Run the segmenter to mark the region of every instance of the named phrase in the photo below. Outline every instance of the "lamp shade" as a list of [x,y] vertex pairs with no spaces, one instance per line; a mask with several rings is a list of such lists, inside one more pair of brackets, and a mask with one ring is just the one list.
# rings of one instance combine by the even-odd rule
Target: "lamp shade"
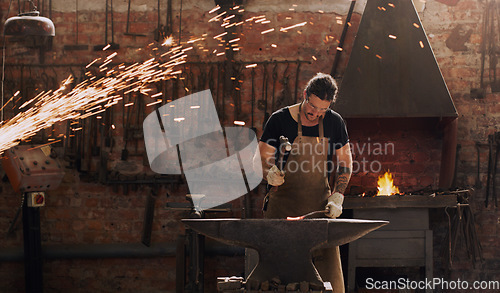
[[4,26],[4,34],[12,36],[55,36],[55,27],[52,21],[48,18],[39,15],[39,11],[31,11],[33,12],[23,13],[18,15],[7,19]]

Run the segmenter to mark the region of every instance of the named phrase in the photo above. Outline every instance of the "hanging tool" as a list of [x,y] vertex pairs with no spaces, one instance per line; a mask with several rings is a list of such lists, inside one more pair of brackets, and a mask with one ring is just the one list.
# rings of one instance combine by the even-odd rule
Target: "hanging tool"
[[299,86],[298,88],[299,81],[300,69],[301,63],[298,59],[297,61],[296,74],[295,85],[294,102],[297,103],[298,99],[298,92]]
[[[220,62],[217,65],[217,69],[216,98],[216,108],[218,113],[218,117],[223,121],[225,120],[224,110],[222,105],[220,104],[223,103],[223,98],[221,98],[221,92],[222,92],[222,96],[224,93],[223,80],[223,66]],[[221,87],[222,87],[222,91],[221,91]]]
[[498,158],[500,151],[500,132],[496,132],[494,136],[495,138],[496,149],[495,154],[495,161],[493,173],[493,198],[495,207],[499,207],[498,206],[496,191],[496,175],[498,164]]
[[232,93],[234,105],[234,119],[237,120],[241,120],[241,90],[240,79],[242,68],[242,66],[240,65],[235,64],[233,67],[233,72],[234,78],[232,82]]
[[98,124],[100,135],[99,161],[98,174],[98,181],[103,184],[107,181],[108,173],[108,169],[109,153],[105,149],[106,140],[109,136],[109,129],[107,123],[109,114],[108,111],[104,111],[102,115],[102,122]]
[[255,98],[255,85],[254,87],[255,73],[256,75],[254,68],[252,68],[251,73],[251,128],[255,133],[256,131],[256,129],[254,125],[254,116]]
[[173,32],[173,26],[172,7],[172,0],[168,0],[167,3],[167,10],[166,17],[165,32],[166,36],[171,36]]
[[272,112],[276,111],[277,110],[275,106],[275,96],[276,82],[278,78],[277,67],[278,67],[278,63],[276,62],[273,68],[272,78],[273,80],[272,96],[271,111]]
[[[125,104],[127,104],[124,96],[123,103],[122,111],[123,127],[123,134],[124,146],[121,153],[121,160],[126,161],[128,158],[129,153],[127,147],[129,135],[130,127],[130,123],[131,107],[133,106],[128,106],[127,110]],[[129,94],[129,100],[133,100],[131,98],[131,94]]]
[[230,70],[228,70],[228,66],[226,60],[222,66],[221,75],[221,81],[222,87],[221,98],[220,103],[221,101],[221,110],[220,114],[223,114],[219,117],[223,125],[225,123],[226,119],[225,105],[226,95],[229,90],[228,87],[228,82],[227,80],[229,75],[230,78]]
[[157,27],[154,31],[154,37],[155,41],[159,42],[163,40],[166,37],[165,28],[161,23],[160,18],[161,13],[160,12],[160,0],[158,0],[157,3]]
[[[97,51],[102,50],[109,45],[109,49],[114,50],[116,50],[120,48],[119,44],[114,43],[114,28],[113,7],[113,0],[106,0],[105,17],[105,44],[101,45],[94,46],[94,50]],[[108,43],[108,16],[110,12],[111,14],[111,43]],[[108,1],[110,1],[110,8],[108,11]]]
[[[448,232],[445,239],[448,243],[447,247],[443,246],[443,250],[447,248],[447,253],[443,253],[443,255],[447,255],[449,267],[452,268],[453,262],[458,242],[460,240],[459,236],[461,236],[465,243],[465,247],[470,261],[472,261],[473,267],[476,267],[476,262],[480,260],[481,264],[484,261],[481,244],[477,235],[474,215],[471,210],[469,202],[469,199],[471,195],[470,191],[463,192],[458,190],[457,195],[458,203],[455,207],[445,207],[445,212],[448,218]],[[452,217],[448,211],[451,208],[455,208],[456,211]]]
[[277,108],[281,108],[285,106],[292,105],[293,103],[292,97],[292,93],[290,87],[289,80],[290,76],[287,74],[289,67],[289,62],[287,62],[287,65],[285,70],[283,73],[283,77],[281,81],[279,82],[281,82],[283,86],[277,101]]
[[267,111],[267,85],[268,81],[267,70],[267,65],[265,62],[263,65],[263,81],[261,93],[262,93],[262,97],[258,102],[258,109],[264,111],[264,115],[263,124],[262,122],[263,127],[262,128],[264,129],[268,119],[269,119],[269,114]]
[[217,111],[217,105],[216,101],[217,97],[216,88],[215,82],[216,82],[214,75],[215,70],[213,65],[210,65],[210,68],[208,74],[208,86],[212,94],[214,101],[216,109]]
[[178,42],[179,46],[181,44],[182,28],[182,16],[183,4],[183,0],[180,0],[180,4],[179,19],[179,33]]
[[64,46],[64,50],[86,50],[88,49],[88,45],[79,45],[78,37],[79,35],[79,9],[78,0],[76,0],[76,4],[75,19],[76,32],[75,33],[75,44],[73,45],[66,45]]
[[476,181],[474,187],[476,189],[481,189],[482,187],[481,181],[480,178],[480,143],[478,142],[476,142],[477,160],[477,172]]
[[137,36],[144,37],[147,35],[138,33],[132,33],[129,31],[130,21],[131,2],[131,0],[129,0],[128,3],[127,17],[126,24],[126,33],[125,31],[124,35],[131,36]]
[[158,184],[153,184],[147,198],[146,203],[143,226],[143,231],[141,241],[145,246],[150,247],[151,245],[151,239],[155,207],[156,199],[158,198],[159,188]]
[[488,136],[488,145],[489,149],[488,164],[487,182],[486,191],[485,206],[488,207],[489,201],[489,196],[491,192],[494,202],[496,208],[498,206],[496,192],[496,172],[498,165],[498,158],[500,151],[500,131],[495,133]]

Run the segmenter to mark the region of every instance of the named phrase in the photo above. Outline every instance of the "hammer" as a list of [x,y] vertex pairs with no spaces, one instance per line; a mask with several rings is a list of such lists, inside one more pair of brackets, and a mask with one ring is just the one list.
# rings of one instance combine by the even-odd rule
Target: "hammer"
[[[282,135],[282,136],[279,137],[280,142],[279,151],[279,155],[278,159],[279,165],[279,170],[282,171],[283,169],[283,159],[285,151],[290,151],[292,147],[291,143],[289,142],[288,138]],[[277,189],[277,187],[272,185],[271,190],[276,191]]]
[[279,159],[279,165],[280,163],[279,169],[282,170],[283,170],[283,160],[284,154],[287,150],[289,152],[292,148],[292,146],[287,137],[286,137],[282,135],[282,136],[279,137],[280,142]]

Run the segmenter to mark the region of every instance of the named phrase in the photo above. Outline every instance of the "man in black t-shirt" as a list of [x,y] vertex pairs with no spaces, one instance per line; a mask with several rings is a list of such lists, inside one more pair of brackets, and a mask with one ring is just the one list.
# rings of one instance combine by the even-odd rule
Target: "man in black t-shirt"
[[[271,187],[265,198],[264,209],[264,218],[276,218],[297,217],[313,211],[326,210],[325,216],[332,218],[338,217],[342,212],[343,196],[352,172],[352,159],[346,127],[344,122],[339,114],[329,108],[335,100],[337,92],[337,86],[334,80],[330,75],[319,73],[308,82],[303,94],[303,99],[301,103],[289,106],[274,112],[266,123],[263,134],[259,143],[259,149],[264,176]],[[334,251],[315,253],[315,264],[323,280],[331,282],[335,292],[344,292],[343,279],[338,246]],[[292,145],[291,151],[284,153],[281,149],[280,136],[286,137]],[[333,191],[330,190],[329,178],[331,173],[337,173],[332,183]],[[332,172],[335,165],[337,167],[336,172]]]

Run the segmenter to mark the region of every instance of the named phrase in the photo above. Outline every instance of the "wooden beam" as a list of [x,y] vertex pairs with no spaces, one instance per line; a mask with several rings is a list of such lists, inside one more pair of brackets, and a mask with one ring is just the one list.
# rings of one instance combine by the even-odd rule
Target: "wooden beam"
[[362,209],[385,208],[400,208],[405,207],[428,208],[438,208],[456,206],[457,204],[457,194],[448,194],[446,195],[435,195],[437,196],[419,195],[393,196],[360,197],[346,196],[344,200],[343,209]]

